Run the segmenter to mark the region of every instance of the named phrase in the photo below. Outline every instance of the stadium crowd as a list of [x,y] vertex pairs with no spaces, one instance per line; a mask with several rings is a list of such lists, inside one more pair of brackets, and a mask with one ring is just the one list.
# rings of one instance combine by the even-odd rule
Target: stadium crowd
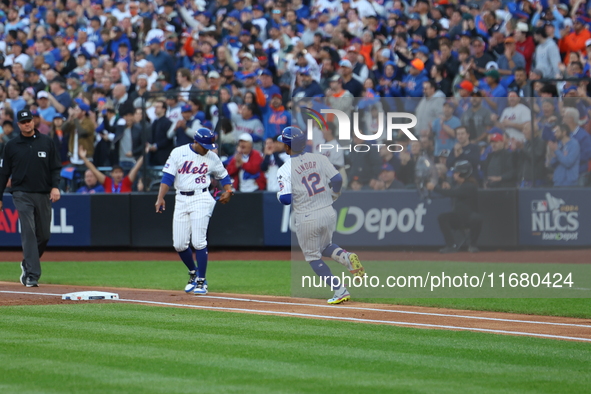
[[[200,0],[154,1],[90,0],[13,0],[0,3],[0,158],[4,144],[19,133],[14,114],[27,107],[33,114],[37,130],[54,138],[65,166],[64,175],[81,181],[65,183],[67,189],[83,192],[122,192],[151,189],[137,176],[143,155],[151,169],[163,166],[172,148],[190,142],[197,127],[210,127],[218,132],[219,150],[238,191],[279,190],[274,174],[286,158],[276,138],[284,127],[294,124],[306,129],[308,114],[302,112],[300,102],[316,108],[335,108],[351,114],[358,111],[363,132],[370,135],[379,125],[381,113],[401,106],[417,115],[416,142],[402,135],[395,141],[406,148],[401,152],[377,151],[366,152],[328,151],[331,162],[346,176],[349,190],[415,187],[416,166],[425,156],[436,164],[441,185],[456,161],[469,160],[482,187],[589,186],[591,151],[590,93],[588,56],[591,52],[590,3],[582,0],[498,1],[302,0]],[[330,117],[327,126],[318,130],[310,149],[318,151],[320,144],[338,144],[338,126]],[[102,175],[101,168],[113,171],[110,177]]]

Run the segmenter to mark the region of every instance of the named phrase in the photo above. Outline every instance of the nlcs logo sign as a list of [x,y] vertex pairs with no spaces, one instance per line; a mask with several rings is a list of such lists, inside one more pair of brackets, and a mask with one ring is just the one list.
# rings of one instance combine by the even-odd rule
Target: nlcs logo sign
[[532,228],[533,235],[540,235],[543,240],[564,241],[577,240],[579,227],[579,205],[569,205],[561,198],[554,197],[549,193],[545,193],[546,200],[535,200],[531,202]]

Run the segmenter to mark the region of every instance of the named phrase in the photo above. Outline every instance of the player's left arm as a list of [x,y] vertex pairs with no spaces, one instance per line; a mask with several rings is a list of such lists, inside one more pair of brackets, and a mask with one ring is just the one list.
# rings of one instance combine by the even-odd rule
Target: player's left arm
[[[177,171],[178,165],[176,161],[174,156],[176,152],[176,148],[170,155],[163,169],[163,176],[161,181],[158,195],[157,200],[155,204],[155,208],[157,213],[162,213],[165,209],[166,202],[165,204],[164,196],[169,192],[170,188],[174,185],[175,179],[175,175]],[[136,164],[139,170],[138,164],[139,160]]]
[[340,194],[342,186],[343,181],[342,176],[341,174],[337,172],[330,180],[330,184],[331,188],[334,193],[338,193]]
[[224,193],[220,196],[219,203],[225,204],[229,202],[231,197],[234,195],[234,190],[232,186],[232,180],[229,175],[226,169],[225,169],[221,160],[217,160],[215,165],[212,170],[212,174],[215,178],[219,180],[224,189]]
[[326,156],[321,156],[322,158],[323,165],[325,169],[327,179],[329,179],[329,186],[332,192],[332,197],[334,202],[340,196],[343,182],[342,176],[336,169],[332,163],[328,159]]
[[[289,205],[292,203],[291,182],[290,175],[288,176],[283,173],[283,171],[279,171],[277,178],[279,185],[280,189],[277,193],[277,197],[280,202],[284,205]],[[285,167],[280,167],[283,168]]]
[[330,180],[330,185],[332,192],[331,194],[332,196],[333,201],[335,201],[340,197],[342,188],[343,181],[342,176],[341,174],[337,172],[337,174],[333,176]]

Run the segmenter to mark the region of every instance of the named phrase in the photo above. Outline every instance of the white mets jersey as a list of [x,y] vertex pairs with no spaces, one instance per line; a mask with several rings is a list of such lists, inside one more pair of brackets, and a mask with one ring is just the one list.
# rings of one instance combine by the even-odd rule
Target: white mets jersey
[[309,153],[305,153],[291,158],[278,170],[278,181],[280,188],[278,196],[292,193],[292,204],[293,208],[296,213],[303,213],[318,210],[332,205],[333,202],[331,189],[329,188],[330,179],[339,173],[325,156],[319,154]]
[[209,150],[204,157],[191,148],[191,144],[187,144],[176,148],[172,151],[162,171],[175,177],[174,187],[178,192],[183,191],[194,191],[208,188],[211,182],[210,175],[213,175],[217,179],[224,179],[228,174],[219,157],[214,153]]

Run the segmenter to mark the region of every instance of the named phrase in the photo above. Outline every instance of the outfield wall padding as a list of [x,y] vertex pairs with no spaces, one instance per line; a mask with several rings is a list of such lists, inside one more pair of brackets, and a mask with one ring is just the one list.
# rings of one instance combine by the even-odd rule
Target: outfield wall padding
[[[479,191],[479,211],[485,219],[478,246],[501,248],[519,246],[549,246],[554,247],[591,246],[591,210],[587,209],[587,202],[591,200],[591,189],[504,189]],[[134,193],[123,195],[98,194],[88,195],[64,195],[58,203],[53,204],[52,236],[49,246],[69,247],[99,246],[103,247],[172,248],[172,225],[175,197],[172,193],[166,196],[167,209],[164,213],[156,214],[154,204],[156,200],[156,193]],[[345,247],[358,246],[378,247],[439,246],[443,244],[436,217],[451,208],[450,199],[434,195],[429,199],[421,198],[416,191],[396,190],[392,191],[345,191],[334,205],[337,212],[337,225],[333,240]],[[226,205],[216,204],[210,223],[208,238],[209,245],[216,247],[240,247],[291,246],[291,221],[290,209],[278,203],[275,192],[238,194]],[[4,195],[4,211],[0,213],[0,247],[20,247],[20,231],[17,212],[14,207],[11,196]]]
[[489,247],[509,247],[518,245],[518,214],[517,209],[518,197],[518,193],[517,189],[492,189],[488,190],[480,190],[478,194],[478,208],[479,212],[483,218],[483,224],[481,233],[478,242],[478,246]]
[[101,246],[122,247],[131,245],[131,194],[96,194],[90,196],[90,218],[91,240],[91,246]]

